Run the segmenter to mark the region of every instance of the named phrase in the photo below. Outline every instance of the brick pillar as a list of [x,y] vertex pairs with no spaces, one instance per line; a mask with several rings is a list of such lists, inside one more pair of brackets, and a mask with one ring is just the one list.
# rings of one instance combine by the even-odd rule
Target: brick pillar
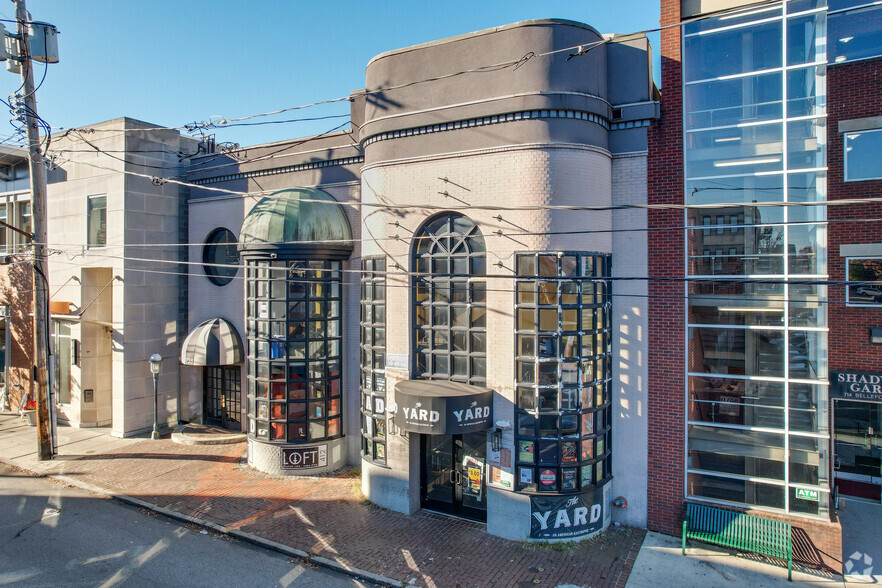
[[[684,485],[685,352],[684,257],[684,231],[673,229],[684,225],[684,213],[680,210],[650,210],[648,216],[650,231],[648,237],[649,296],[648,417],[648,528],[668,534],[679,534],[680,514]],[[661,116],[649,130],[648,184],[648,200],[650,204],[684,204],[684,189],[680,38],[679,26],[661,31],[661,65],[662,87]],[[665,26],[680,22],[680,0],[662,0],[660,25]]]
[[[840,121],[882,116],[882,58],[834,65],[828,68],[828,200],[855,199],[882,196],[882,180],[844,182],[844,134],[839,132],[838,127]],[[830,286],[828,294],[831,303],[828,308],[829,340],[829,366],[831,370],[848,370],[874,372],[882,372],[882,345],[869,344],[869,327],[882,327],[882,307],[845,307],[845,286]],[[864,219],[882,219],[882,203],[867,203],[844,206],[828,206],[828,271],[831,282],[847,280],[846,258],[838,256],[840,245],[875,244],[882,242],[882,222],[868,222]]]

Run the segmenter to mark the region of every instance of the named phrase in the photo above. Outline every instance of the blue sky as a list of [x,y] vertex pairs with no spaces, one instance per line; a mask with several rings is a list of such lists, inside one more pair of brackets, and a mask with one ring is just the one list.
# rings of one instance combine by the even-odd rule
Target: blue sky
[[[586,1],[526,0],[372,1],[307,2],[299,0],[110,0],[28,0],[31,17],[58,26],[60,62],[50,66],[37,95],[39,114],[54,127],[68,128],[125,116],[173,127],[215,116],[233,118],[344,96],[364,85],[364,67],[372,57],[385,51],[527,19],[562,18],[586,22],[604,33],[626,33],[658,27],[659,0],[590,0]],[[343,119],[216,129],[217,140],[251,144],[320,133],[347,120]],[[276,120],[348,113],[348,102],[284,114]],[[0,76],[0,92],[5,96],[19,88],[18,76],[8,72]],[[0,19],[15,16],[12,2],[0,3]],[[1,125],[0,138],[8,137],[10,126]],[[35,70],[37,84],[43,74],[43,64]],[[653,49],[658,58],[657,35],[652,35]]]

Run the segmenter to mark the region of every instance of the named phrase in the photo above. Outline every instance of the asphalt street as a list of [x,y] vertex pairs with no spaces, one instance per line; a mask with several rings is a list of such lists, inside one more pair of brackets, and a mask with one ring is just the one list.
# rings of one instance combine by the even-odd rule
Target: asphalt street
[[348,587],[375,586],[325,569],[304,565],[298,560],[162,517],[58,483],[28,475],[0,464],[0,586],[46,586],[212,586]]

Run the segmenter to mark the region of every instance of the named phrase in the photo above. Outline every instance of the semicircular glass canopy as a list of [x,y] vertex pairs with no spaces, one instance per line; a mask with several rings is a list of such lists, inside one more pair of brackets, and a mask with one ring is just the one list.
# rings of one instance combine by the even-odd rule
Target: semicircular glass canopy
[[261,199],[244,219],[239,238],[239,248],[243,250],[270,248],[274,246],[300,246],[311,249],[349,250],[353,248],[350,225],[340,204],[324,191],[313,188],[296,188],[278,191]]

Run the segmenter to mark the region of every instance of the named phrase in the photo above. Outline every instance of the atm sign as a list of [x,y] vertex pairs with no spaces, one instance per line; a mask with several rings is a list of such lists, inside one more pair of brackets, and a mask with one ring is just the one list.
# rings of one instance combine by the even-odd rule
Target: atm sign
[[819,501],[819,491],[799,488],[796,488],[796,498],[803,500],[815,501],[815,502]]

